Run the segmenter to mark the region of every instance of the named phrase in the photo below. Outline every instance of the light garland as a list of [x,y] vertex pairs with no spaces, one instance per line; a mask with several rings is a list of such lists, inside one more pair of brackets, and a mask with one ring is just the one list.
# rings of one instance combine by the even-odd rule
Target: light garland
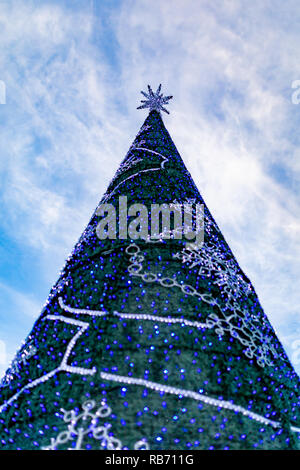
[[[276,360],[280,357],[273,346],[269,337],[265,335],[253,322],[253,320],[247,318],[248,314],[247,309],[241,309],[239,305],[235,301],[232,307],[233,313],[229,315],[224,313],[228,307],[227,304],[225,310],[215,301],[211,294],[203,294],[199,292],[192,286],[188,284],[180,284],[174,278],[166,277],[160,277],[155,273],[151,272],[142,272],[144,258],[138,245],[133,243],[127,246],[125,251],[130,257],[130,263],[128,270],[131,276],[140,277],[144,282],[148,283],[157,282],[163,287],[169,288],[176,287],[180,288],[184,294],[197,297],[210,305],[217,307],[222,316],[213,313],[209,315],[206,321],[207,326],[211,328],[214,327],[217,334],[222,336],[226,331],[234,338],[238,340],[247,348],[245,352],[246,356],[250,358],[256,357],[257,362],[260,367],[270,366],[274,365],[273,361],[267,356],[270,352]],[[236,319],[240,322],[241,326],[236,326]],[[179,257],[178,253],[175,257]],[[280,359],[285,360],[285,358]]]
[[[101,204],[105,203],[107,200],[111,198],[118,188],[126,182],[144,173],[163,170],[165,169],[164,166],[169,160],[169,159],[160,153],[144,147],[136,147],[135,150],[138,150],[150,153],[158,156],[162,158],[162,162],[161,162],[159,167],[155,168],[153,168],[137,171],[137,172],[121,181],[114,189],[106,193],[105,194],[101,200]],[[139,160],[142,161],[142,159]]]
[[[236,405],[228,401],[216,399],[193,391],[169,386],[139,378],[122,376],[105,372],[100,372],[101,378],[110,381],[131,385],[143,386],[157,392],[162,392],[175,395],[182,397],[191,398],[197,401],[200,401],[208,405],[230,410],[248,417],[260,423],[269,425],[275,428],[280,428],[282,423],[268,419],[256,413],[250,411],[238,405]],[[295,427],[291,427],[291,431],[300,432],[300,428]]]
[[21,395],[24,391],[43,383],[51,378],[57,373],[61,371],[83,375],[94,375],[97,369],[95,367],[92,369],[88,369],[80,367],[76,367],[68,365],[67,362],[72,351],[76,343],[79,338],[89,327],[89,323],[73,319],[60,315],[48,315],[44,317],[44,321],[47,320],[60,321],[81,328],[73,337],[69,342],[62,360],[59,366],[54,369],[43,376],[34,380],[30,382],[24,386],[20,390],[4,403],[0,407],[0,413],[7,408],[8,404],[9,405]]

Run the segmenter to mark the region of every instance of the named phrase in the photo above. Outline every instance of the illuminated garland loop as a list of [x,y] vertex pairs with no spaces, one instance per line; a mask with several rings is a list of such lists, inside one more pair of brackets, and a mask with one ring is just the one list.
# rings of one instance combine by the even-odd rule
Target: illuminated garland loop
[[[136,150],[143,151],[158,156],[162,158],[162,160],[159,167],[141,170],[138,171],[132,175],[126,178],[119,183],[113,189],[113,190],[106,192],[103,197],[100,204],[104,203],[115,193],[117,189],[127,181],[131,180],[143,173],[147,173],[150,172],[164,170],[165,168],[164,166],[169,160],[170,159],[160,153],[150,149],[144,147],[140,147],[138,146],[133,149]],[[111,183],[113,182],[115,178],[114,178]],[[139,162],[135,162],[135,164],[137,163]],[[125,171],[124,167],[123,170]]]
[[[264,335],[253,322],[253,320],[246,319],[247,310],[241,310],[238,305],[234,305],[234,312],[230,315],[226,315],[221,307],[212,296],[211,294],[202,294],[189,284],[179,283],[176,279],[167,277],[161,277],[157,274],[152,272],[142,272],[144,257],[141,253],[141,251],[137,244],[132,243],[125,248],[126,254],[130,256],[129,261],[128,271],[131,276],[140,277],[143,281],[148,283],[157,282],[162,286],[167,288],[178,287],[184,294],[197,297],[212,306],[216,306],[219,310],[222,316],[212,313],[208,316],[205,323],[206,327],[213,328],[218,335],[223,335],[226,331],[234,338],[239,341],[246,347],[245,355],[250,358],[256,357],[258,365],[262,367],[266,365],[270,366],[274,365],[273,361],[267,356],[270,352],[276,360],[280,357],[271,343],[271,338]],[[234,322],[237,318],[242,326],[237,326]],[[179,257],[179,255],[174,256]]]

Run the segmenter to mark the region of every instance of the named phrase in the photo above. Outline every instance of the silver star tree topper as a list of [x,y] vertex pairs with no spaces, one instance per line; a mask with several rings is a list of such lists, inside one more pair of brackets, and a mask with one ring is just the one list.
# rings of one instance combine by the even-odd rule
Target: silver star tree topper
[[142,91],[140,92],[148,99],[144,100],[140,100],[143,104],[136,109],[139,109],[150,108],[150,111],[155,110],[159,112],[162,110],[168,114],[169,114],[169,110],[165,109],[163,105],[167,105],[169,100],[173,98],[173,96],[168,96],[164,97],[162,92],[160,95],[161,88],[161,84],[160,84],[156,92],[154,93],[149,85],[148,84],[148,89],[149,93],[148,94]]

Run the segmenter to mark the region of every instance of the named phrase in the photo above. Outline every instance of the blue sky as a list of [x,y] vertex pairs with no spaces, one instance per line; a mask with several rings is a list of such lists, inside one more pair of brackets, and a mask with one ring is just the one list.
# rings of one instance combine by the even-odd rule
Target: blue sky
[[37,317],[58,274],[148,113],[136,110],[143,91],[149,82],[155,90],[160,82],[166,94],[174,95],[164,122],[206,202],[243,269],[250,278],[266,312],[296,369],[300,373],[300,203],[300,106],[292,103],[292,82],[300,78],[299,39],[300,6],[298,1],[256,0],[249,2],[241,0],[175,0],[169,1],[151,0],[56,0],[0,0],[0,77],[6,88],[6,104],[0,104],[0,374],[4,371]]

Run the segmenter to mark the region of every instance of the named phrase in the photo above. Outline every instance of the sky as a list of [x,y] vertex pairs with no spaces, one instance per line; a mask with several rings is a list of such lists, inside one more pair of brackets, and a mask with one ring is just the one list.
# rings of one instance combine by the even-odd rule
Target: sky
[[297,81],[300,77],[300,5],[298,0],[214,0],[48,0],[0,0],[0,375],[4,372],[37,318],[60,271],[147,116],[147,110],[136,110],[142,97],[140,93],[149,83],[155,90],[161,82],[163,93],[174,96],[169,105],[170,115],[163,114],[164,123],[206,203],[246,275],[250,278],[266,313],[296,370],[300,373],[300,135],[300,104],[295,97]]

